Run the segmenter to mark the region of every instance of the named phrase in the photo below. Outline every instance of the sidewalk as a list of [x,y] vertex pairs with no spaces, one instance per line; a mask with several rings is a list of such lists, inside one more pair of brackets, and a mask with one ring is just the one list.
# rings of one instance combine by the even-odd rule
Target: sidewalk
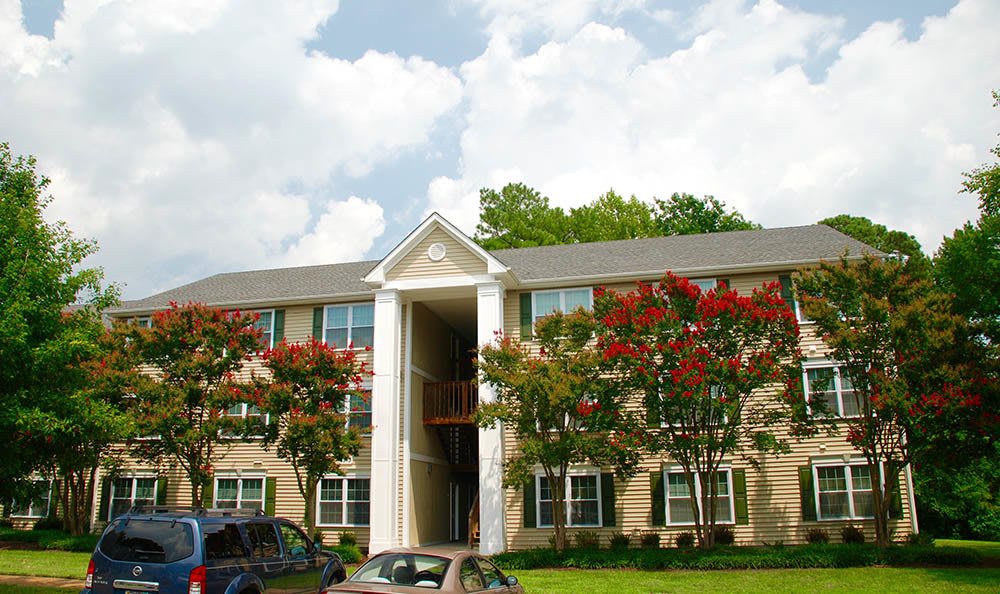
[[29,576],[7,575],[0,575],[0,584],[41,587],[62,588],[77,590],[78,591],[83,588],[83,580],[77,579]]

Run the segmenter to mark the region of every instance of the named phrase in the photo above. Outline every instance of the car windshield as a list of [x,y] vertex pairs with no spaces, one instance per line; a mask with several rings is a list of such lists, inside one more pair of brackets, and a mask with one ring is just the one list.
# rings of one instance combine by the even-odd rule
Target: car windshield
[[354,582],[377,583],[386,583],[431,588],[440,588],[445,574],[450,563],[450,559],[429,555],[406,553],[389,553],[382,555],[378,555],[359,568],[348,581]]
[[190,556],[193,552],[193,534],[190,524],[168,520],[141,520],[125,518],[119,518],[113,522],[111,527],[102,538],[99,544],[100,551],[111,559],[118,561],[164,563],[170,563]]

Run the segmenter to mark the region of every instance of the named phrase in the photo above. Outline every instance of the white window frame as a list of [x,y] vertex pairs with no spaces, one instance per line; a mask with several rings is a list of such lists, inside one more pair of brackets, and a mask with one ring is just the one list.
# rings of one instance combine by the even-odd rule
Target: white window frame
[[[603,499],[601,473],[598,469],[579,469],[568,471],[565,478],[564,493],[565,497],[564,506],[564,511],[566,515],[566,527],[595,528],[603,528]],[[596,500],[597,504],[598,524],[573,524],[571,509],[571,486],[573,477],[594,477],[596,482],[597,494]],[[540,518],[541,500],[541,480],[548,480],[544,473],[535,473],[535,507],[538,520],[536,526],[540,528],[552,527],[552,524],[542,524]],[[588,499],[580,501],[592,501]]]
[[[353,337],[354,325],[353,320],[354,308],[360,306],[371,306],[374,314],[374,302],[359,302],[355,303],[333,304],[326,304],[323,309],[323,317],[322,340],[324,344],[330,345],[327,336],[329,320],[329,310],[332,308],[347,308],[347,343],[343,345],[337,345],[337,350],[347,350],[349,345],[353,344]],[[350,350],[363,351],[366,347],[359,347],[355,346]],[[372,325],[373,331],[373,343],[374,341],[374,316]],[[366,328],[369,326],[361,326]]]
[[[315,513],[314,518],[317,527],[365,527],[370,526],[371,508],[371,496],[372,484],[370,475],[362,474],[338,475],[329,474],[322,477],[318,483],[316,493]],[[347,506],[349,502],[357,502],[363,500],[348,500],[348,480],[369,480],[369,497],[368,501],[369,511],[369,524],[353,524],[347,523]],[[334,500],[322,500],[322,480],[336,480],[341,482],[341,498],[339,502],[341,505],[341,522],[337,523],[321,523],[321,503],[334,503]]]
[[[661,417],[660,422],[660,428],[668,428],[676,426],[672,424],[665,421]],[[662,403],[663,397],[662,386],[658,386],[658,397]],[[717,384],[713,384],[709,386],[710,394],[711,396],[711,390],[720,388]],[[728,422],[728,417],[724,416],[721,422],[723,424]]]
[[107,487],[111,490],[108,494],[108,517],[105,519],[110,522],[116,516],[114,510],[115,499],[122,500],[127,498],[116,498],[114,483],[118,480],[129,480],[131,484],[128,500],[129,502],[129,508],[135,506],[136,496],[137,481],[145,479],[153,479],[153,505],[156,505],[156,497],[158,492],[159,482],[158,474],[153,473],[135,473],[117,477],[116,479],[109,482]]
[[567,314],[566,307],[565,292],[588,290],[588,301],[587,310],[593,310],[593,286],[575,287],[547,290],[532,291],[531,295],[532,311],[532,325],[536,324],[539,318],[549,315],[554,311],[545,312],[540,315],[536,302],[538,294],[545,294],[558,293],[559,297],[559,311]]
[[[710,290],[718,288],[718,279],[713,277],[705,277],[703,278],[688,278],[689,283],[697,285],[701,290],[703,294],[708,292]],[[712,285],[707,288],[702,287],[701,283],[709,283]]]
[[[261,314],[270,313],[270,327],[267,332],[270,336],[268,343],[264,348],[273,348],[275,341],[274,331],[275,325],[275,309],[262,309],[258,310],[254,310],[254,313]],[[255,328],[259,319],[254,322]]]
[[[373,388],[370,382],[365,382],[362,386],[362,391],[368,393],[367,404],[368,402],[368,409],[367,414],[372,416],[372,422],[368,425],[356,427],[362,431],[363,436],[371,436],[371,431],[364,431],[364,429],[371,429],[374,424],[374,419],[372,411],[372,398]],[[346,413],[345,428],[350,429],[351,427],[350,421],[352,417],[351,404],[351,395],[349,394],[345,396],[345,409]]]
[[133,319],[133,323],[140,328],[146,329],[150,329],[152,326],[152,320],[151,316],[140,316]]
[[261,490],[260,509],[263,511],[267,504],[267,478],[266,474],[260,473],[240,473],[236,474],[224,473],[220,473],[213,477],[213,496],[212,507],[218,509],[235,509],[233,508],[218,508],[219,480],[237,480],[237,488],[236,509],[242,509],[244,501],[243,496],[243,482],[246,480],[261,480]]
[[[684,474],[684,469],[679,466],[663,467],[662,474],[665,505],[665,522],[667,526],[694,526],[695,522],[670,522],[669,474]],[[735,510],[735,496],[733,486],[733,471],[730,465],[720,465],[716,472],[726,472],[727,483],[730,519],[725,521],[716,520],[716,525],[735,525],[736,521]],[[707,517],[703,508],[703,501],[698,471],[694,472],[693,476],[696,499],[699,515],[703,520]]]
[[[853,486],[852,466],[868,466],[867,460],[854,458],[846,462],[842,459],[826,461],[816,461],[811,464],[813,480],[814,503],[817,521],[826,522],[849,520],[862,520],[873,519],[875,515],[867,516],[857,515],[855,511],[854,495],[856,491]],[[847,495],[849,516],[822,517],[820,502],[820,496],[818,468],[845,468],[846,491]],[[878,477],[870,477],[871,481],[878,480],[880,486],[884,486],[884,479],[881,466],[878,470]]]
[[[834,384],[833,388],[836,394],[837,400],[837,409],[834,411],[829,411],[829,415],[824,417],[817,417],[822,419],[829,418],[844,419],[861,418],[861,407],[859,403],[859,414],[847,416],[843,415],[844,405],[844,396],[841,379],[841,368],[846,367],[845,363],[824,360],[803,363],[802,368],[803,391],[806,398],[807,410],[810,417],[815,417],[811,406],[812,396],[812,391],[809,384],[808,371],[811,370],[832,368]],[[857,393],[856,388],[853,392]]]
[[52,479],[40,478],[35,478],[31,480],[32,484],[46,482],[48,486],[45,499],[45,511],[41,514],[34,514],[32,509],[35,502],[34,497],[30,500],[25,514],[20,514],[12,513],[15,511],[22,511],[18,509],[17,502],[12,502],[12,508],[11,518],[19,518],[34,519],[43,518],[48,516],[51,508],[51,502],[53,482]]
[[[244,420],[248,418],[248,409],[251,404],[246,402],[242,402],[233,406],[241,406],[241,411],[239,415],[229,413],[229,409],[223,409],[222,414],[227,417],[239,418]],[[257,416],[262,419],[265,426],[270,424],[270,417],[269,413],[260,413],[262,414],[252,416]],[[222,437],[228,439],[243,439],[243,437],[239,435],[233,434],[227,431],[223,433]],[[264,435],[251,435],[246,437],[249,439],[263,439]],[[158,435],[155,439],[159,439]]]

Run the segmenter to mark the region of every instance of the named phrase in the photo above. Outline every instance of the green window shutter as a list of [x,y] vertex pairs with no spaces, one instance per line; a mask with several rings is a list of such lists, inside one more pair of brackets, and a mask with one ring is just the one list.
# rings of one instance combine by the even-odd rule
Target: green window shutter
[[647,396],[646,403],[646,413],[648,426],[657,428],[661,426],[660,413],[658,405],[659,404],[653,396]]
[[652,524],[655,526],[666,526],[666,507],[663,474],[662,470],[655,472],[650,472],[652,515]]
[[817,521],[817,516],[816,505],[814,488],[812,466],[803,466],[798,469],[800,488],[800,493],[802,513],[802,519],[806,521]]
[[902,490],[904,482],[903,479],[903,472],[900,472],[897,476],[896,484],[889,508],[889,517],[891,518],[898,519],[902,517],[903,508],[902,507]]
[[312,335],[319,341],[323,341],[323,323],[324,307],[315,307],[313,310],[313,316]]
[[166,505],[167,491],[167,477],[163,476],[159,476],[157,482],[155,504],[158,506],[162,506]]
[[531,339],[533,334],[532,297],[532,292],[520,293],[520,339],[523,341]]
[[746,470],[732,470],[735,514],[737,525],[749,525],[748,502],[746,483]]
[[533,477],[524,483],[523,488],[523,498],[524,502],[523,519],[523,526],[526,528],[533,528],[537,527],[536,512],[535,487],[535,481]]
[[275,516],[276,486],[276,480],[273,478],[267,478],[265,487],[265,500],[264,504],[265,508],[264,511],[267,516]]
[[206,508],[210,508],[214,507],[214,492],[215,480],[214,476],[210,476],[209,481],[202,493],[202,507]]
[[790,307],[793,302],[791,275],[780,275],[779,280],[781,287],[781,297]]
[[283,340],[285,336],[285,310],[279,309],[274,311],[273,343],[277,344]]
[[101,482],[101,494],[99,510],[99,516],[98,521],[104,522],[108,521],[108,517],[109,511],[112,486],[112,481],[108,478],[104,478]]
[[604,527],[612,527],[616,526],[615,508],[614,473],[601,473],[602,518]]

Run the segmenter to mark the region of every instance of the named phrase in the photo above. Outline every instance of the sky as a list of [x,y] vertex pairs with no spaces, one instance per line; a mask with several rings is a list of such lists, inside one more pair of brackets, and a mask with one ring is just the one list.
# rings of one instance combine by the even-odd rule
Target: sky
[[0,137],[15,153],[36,155],[40,172],[51,179],[48,219],[65,221],[77,236],[96,239],[101,250],[85,264],[104,267],[107,280],[120,284],[125,298],[138,298],[221,272],[382,258],[430,212],[437,211],[471,235],[478,217],[478,190],[524,181],[564,208],[585,204],[610,189],[648,201],[677,192],[713,195],[765,227],[804,225],[845,212],[914,234],[930,255],[953,230],[977,215],[975,198],[960,192],[963,172],[990,161],[1000,122],[989,92],[1000,86],[1000,3],[995,0],[785,0],[682,2],[647,0],[311,0],[280,2],[248,0],[0,0]]

